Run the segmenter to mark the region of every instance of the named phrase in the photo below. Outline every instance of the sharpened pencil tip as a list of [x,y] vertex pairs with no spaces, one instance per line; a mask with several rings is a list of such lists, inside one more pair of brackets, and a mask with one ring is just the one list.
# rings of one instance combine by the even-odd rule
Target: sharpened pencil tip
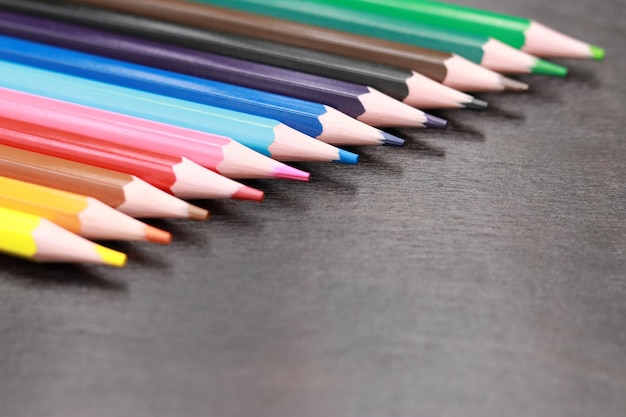
[[426,127],[429,128],[442,129],[446,129],[448,124],[447,120],[428,114],[426,114],[426,118],[427,120],[422,124]]
[[382,131],[381,132],[384,139],[382,144],[389,146],[403,146],[405,142],[405,140],[396,136],[390,134]]
[[289,166],[285,164],[282,164],[274,169],[274,174],[276,178],[287,179],[302,181],[309,181],[310,175],[309,173],[297,169]]
[[155,243],[163,244],[167,244],[171,243],[172,236],[169,232],[150,226],[146,226],[144,231],[147,241]]
[[244,185],[239,188],[232,196],[233,199],[242,200],[254,201],[258,202],[262,202],[264,198],[264,192],[260,190]]
[[589,45],[589,49],[591,56],[594,60],[601,60],[604,58],[605,54],[605,50],[603,48],[593,45]]
[[464,107],[468,109],[479,110],[483,111],[487,109],[488,105],[488,103],[487,102],[476,98],[472,98],[472,100],[468,102],[462,103]]
[[531,72],[535,74],[539,74],[556,76],[560,76],[562,77],[567,75],[568,71],[566,67],[541,59],[537,59],[534,66],[531,68]]
[[500,81],[502,85],[506,91],[517,92],[523,92],[529,90],[529,85],[525,83],[515,80],[504,76],[500,76]]
[[121,252],[116,251],[105,247],[104,246],[96,245],[95,249],[99,255],[102,260],[102,263],[110,266],[119,267],[125,267],[127,260],[127,255]]
[[338,153],[339,159],[334,161],[335,162],[350,164],[357,164],[360,157],[356,154],[342,149],[338,149]]
[[208,220],[210,214],[208,210],[198,207],[199,206],[190,205],[188,208],[188,215],[190,219],[195,220],[203,221]]

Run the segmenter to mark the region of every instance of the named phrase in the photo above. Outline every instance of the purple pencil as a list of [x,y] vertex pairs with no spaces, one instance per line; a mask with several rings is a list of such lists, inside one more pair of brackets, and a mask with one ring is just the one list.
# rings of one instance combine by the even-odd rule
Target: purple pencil
[[[199,38],[204,32],[182,26],[119,13],[60,2],[50,3],[41,3],[25,0],[18,2],[2,0],[0,4],[19,4],[19,10],[31,11],[51,17],[107,29],[106,31],[69,23],[64,23],[14,12],[0,11],[0,33],[127,61],[214,80],[326,104],[369,125],[380,127],[393,126],[444,128],[446,121],[427,114],[390,97],[370,87],[247,61],[142,38],[153,37],[170,42],[200,46]],[[135,36],[123,35],[112,31],[128,33]]]

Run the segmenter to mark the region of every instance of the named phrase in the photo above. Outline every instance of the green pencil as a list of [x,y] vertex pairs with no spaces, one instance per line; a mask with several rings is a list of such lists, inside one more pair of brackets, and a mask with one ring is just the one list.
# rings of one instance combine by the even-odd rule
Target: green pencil
[[403,43],[457,54],[495,71],[506,73],[530,73],[563,76],[568,72],[565,67],[543,60],[511,47],[497,40],[481,35],[431,26],[370,12],[361,8],[351,8],[340,5],[334,0],[193,0],[200,3],[207,3],[246,11],[320,26]]
[[346,7],[399,18],[449,29],[458,29],[468,32],[491,37],[531,54],[542,57],[567,58],[591,58],[599,60],[604,57],[604,49],[581,41],[559,32],[533,20],[526,18],[436,1],[424,0],[358,0],[337,0],[333,3]]

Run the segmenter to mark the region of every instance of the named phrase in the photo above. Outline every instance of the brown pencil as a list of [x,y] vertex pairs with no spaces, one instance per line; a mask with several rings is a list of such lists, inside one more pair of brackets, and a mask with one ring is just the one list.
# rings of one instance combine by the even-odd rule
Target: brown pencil
[[131,2],[124,0],[74,0],[78,3],[85,3],[172,22],[272,41],[392,66],[414,70],[449,87],[463,91],[525,91],[529,85],[508,78],[454,54],[348,33],[300,23],[203,4],[179,0],[135,0]]
[[132,175],[20,149],[0,144],[0,171],[4,176],[41,185],[47,186],[96,198],[106,204],[134,217],[155,218],[188,218],[196,220],[206,220],[208,216],[208,211],[192,205],[165,192]]

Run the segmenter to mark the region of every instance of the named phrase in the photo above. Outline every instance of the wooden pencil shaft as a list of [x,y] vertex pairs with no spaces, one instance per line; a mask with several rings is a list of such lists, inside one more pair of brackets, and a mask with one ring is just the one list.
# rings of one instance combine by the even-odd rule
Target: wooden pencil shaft
[[542,60],[514,48],[499,41],[486,36],[454,29],[444,28],[372,12],[360,7],[352,8],[337,3],[332,0],[306,0],[294,1],[272,0],[194,0],[198,3],[208,3],[297,21],[389,40],[454,53],[494,70],[510,73],[539,73],[548,75],[563,76],[568,72],[565,67]]
[[[124,171],[137,176],[177,196],[192,198],[237,198],[248,199],[253,197],[262,198],[262,192],[252,189],[196,164],[187,158],[175,154],[169,155],[156,150],[147,150],[123,141],[114,143],[106,139],[107,132],[114,136],[119,133],[115,126],[109,127],[105,121],[107,116],[111,116],[111,125],[115,124],[118,114],[96,111],[90,107],[68,103],[46,97],[3,88],[0,92],[0,117],[8,120],[5,126],[11,125],[14,130],[20,129],[48,138],[37,145],[42,148],[46,147],[53,154],[59,152],[59,156],[71,159],[80,157],[95,165],[116,169],[123,164]],[[24,76],[30,82],[35,82],[36,73],[12,72],[17,68],[2,62],[0,66],[8,78],[17,79]],[[26,72],[26,67],[20,67]]]
[[136,0],[131,2],[123,0],[74,0],[75,2],[93,5],[197,27],[267,40],[373,62],[415,70],[441,83],[445,79],[447,72],[445,60],[451,58],[452,54],[434,50],[324,28],[265,16],[257,15],[209,5],[177,0]]
[[[196,1],[196,3],[209,3],[231,8],[237,8],[257,13],[359,34],[454,53],[474,62],[496,71],[508,73],[531,73],[561,76],[567,75],[567,68],[534,57],[498,41],[484,36],[462,32],[447,30],[369,13],[359,10],[352,10],[335,5],[332,1],[303,0],[296,2],[283,2],[279,0],[260,1],[256,0],[214,0],[210,1]],[[41,0],[36,2],[31,0],[0,0],[0,4],[11,10],[17,10],[78,22],[103,27],[110,23],[102,22],[102,9],[63,2]],[[138,21],[136,16],[130,18],[122,28],[115,29],[130,34]],[[154,31],[157,24],[141,36],[159,40],[160,34]],[[96,19],[94,13],[101,14]],[[198,44],[193,48],[202,48]]]
[[[180,99],[227,108],[233,110],[276,119],[310,136],[317,137],[324,133],[324,127],[320,119],[328,110],[324,105],[246,88],[143,66],[66,49],[57,48],[0,35],[0,55],[6,59],[55,71],[61,71],[69,74],[155,93],[169,95]],[[194,136],[201,136],[207,147],[214,141],[217,154],[212,158],[221,162],[223,152],[221,148],[229,139],[212,135],[195,133]],[[193,132],[185,129],[183,137],[167,139],[171,146],[170,140],[183,141]],[[0,12],[0,26],[8,16]],[[158,130],[156,125],[151,132],[152,137]],[[134,132],[135,137],[142,132]],[[217,169],[217,164],[209,168]],[[134,117],[133,124],[137,124]]]
[[23,91],[28,93],[99,109],[186,128],[229,137],[263,155],[281,160],[329,161],[356,163],[358,156],[307,136],[275,120],[166,96],[46,70],[12,62],[0,60],[0,85],[5,88]]
[[87,206],[89,197],[45,186],[35,184],[2,176],[0,176],[0,197],[9,200],[21,201],[42,206],[72,215],[79,215]]
[[271,0],[210,0],[195,2],[200,3],[206,3],[289,20],[326,27],[332,29],[356,33],[443,51],[457,53],[479,63],[483,57],[482,45],[489,41],[487,37],[459,31],[445,30],[434,26],[407,22],[382,15],[377,15],[361,10],[352,9],[334,4],[333,0],[305,0],[293,1]]
[[[215,32],[203,29],[186,29],[185,33],[195,35],[203,50],[232,57],[280,67],[360,84],[370,86],[399,100],[403,100],[410,94],[406,80],[413,75],[410,70],[373,63],[310,50],[262,40]],[[198,45],[197,41],[194,46]]]
[[[124,187],[131,183],[134,179],[131,175],[43,154],[5,145],[0,145],[0,172],[9,177],[46,186],[58,188],[75,193],[89,195],[100,200],[113,207],[119,207],[125,203]],[[27,142],[35,139],[35,135],[14,131],[0,126],[0,141],[3,137],[18,142]]]
[[[4,129],[25,133],[29,135],[21,137],[18,141],[18,136],[1,135],[0,140],[2,144],[71,160],[131,174],[143,179],[163,190],[171,190],[177,180],[173,170],[174,166],[180,162],[180,158],[171,157],[155,153],[127,147],[113,146],[104,142],[95,140],[87,136],[78,135],[51,129],[47,127],[7,118],[0,114],[0,122]],[[11,103],[14,107],[16,103]]]
[[[251,166],[245,169],[252,169],[259,158],[265,161],[265,157],[225,137],[178,127],[121,114],[49,99],[39,98],[43,106],[40,116],[46,113],[53,113],[49,119],[53,123],[62,122],[67,129],[71,123],[74,133],[89,131],[90,136],[103,141],[140,148],[155,152],[176,156],[184,156],[216,172],[227,163],[238,166],[243,164],[237,158],[245,158]],[[29,63],[51,58],[53,54],[48,52],[45,56],[35,54]],[[23,52],[28,50],[27,45],[17,41]],[[94,71],[98,71],[102,66],[97,63]],[[49,50],[36,50],[31,53],[39,52],[44,53]],[[59,59],[67,58],[62,53]],[[0,43],[6,37],[0,36]],[[50,106],[45,106],[45,102],[50,102]],[[16,95],[15,93],[7,92],[6,94]]]
[[461,6],[448,3],[417,0],[409,2],[384,0],[383,2],[366,0],[357,2],[340,0],[336,3],[352,8],[364,8],[369,11],[404,19],[426,22],[442,27],[458,28],[465,31],[495,38],[519,49],[524,45],[524,31],[528,29],[530,23],[529,19]]
[[[364,86],[312,75],[221,56],[202,51],[203,40],[189,35],[190,29],[186,27],[89,7],[63,2],[45,2],[0,0],[0,4],[9,9],[25,12],[87,26],[105,29],[112,32],[92,31],[81,31],[87,38],[76,36],[66,40],[59,46],[70,46],[81,51],[98,53],[114,58],[121,59],[201,77],[263,90],[327,104],[357,119],[367,111],[359,97],[368,94],[369,90]],[[23,33],[15,33],[19,28],[13,27],[11,34],[18,36]],[[136,36],[131,38],[120,33]],[[29,33],[34,34],[34,26]],[[45,36],[44,32],[37,36]],[[35,40],[46,41],[41,38]]]
[[74,214],[64,211],[45,206],[21,199],[15,199],[9,198],[0,193],[0,207],[7,208],[39,216],[47,219],[69,231],[78,234],[80,233],[81,225],[79,217]]

